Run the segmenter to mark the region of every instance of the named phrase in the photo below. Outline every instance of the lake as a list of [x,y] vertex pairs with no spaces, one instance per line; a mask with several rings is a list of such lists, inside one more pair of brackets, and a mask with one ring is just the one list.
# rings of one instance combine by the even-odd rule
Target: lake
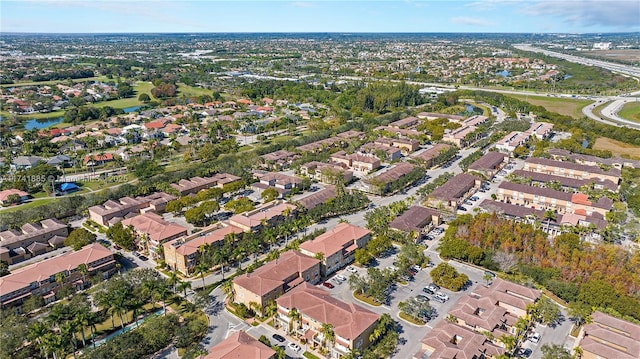
[[131,107],[123,108],[123,111],[126,113],[134,112],[139,110],[142,106],[133,106]]
[[46,128],[59,123],[63,122],[63,117],[60,117],[56,118],[36,119],[32,119],[25,121],[24,126],[25,130],[37,129],[41,129]]

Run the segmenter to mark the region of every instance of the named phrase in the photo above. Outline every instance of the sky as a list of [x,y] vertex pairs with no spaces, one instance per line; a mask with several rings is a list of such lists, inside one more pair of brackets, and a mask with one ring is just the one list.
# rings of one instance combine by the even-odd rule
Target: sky
[[0,32],[59,33],[116,33],[235,32],[423,32],[576,33],[639,32],[640,28],[640,0],[505,0],[453,1],[416,0],[376,1],[283,1],[149,0],[0,0]]

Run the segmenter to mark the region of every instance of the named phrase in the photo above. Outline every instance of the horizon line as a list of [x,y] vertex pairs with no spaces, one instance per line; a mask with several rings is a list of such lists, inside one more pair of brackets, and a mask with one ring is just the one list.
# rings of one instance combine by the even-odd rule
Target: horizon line
[[362,34],[530,34],[551,35],[555,34],[566,35],[592,35],[615,34],[640,34],[640,31],[585,32],[449,32],[445,31],[415,32],[391,31],[374,32],[368,31],[261,31],[245,32],[241,31],[205,32],[184,32],[180,31],[172,32],[23,32],[8,32],[0,31],[0,35],[116,35],[139,34],[149,34],[160,35],[181,34],[185,35],[202,34],[335,34],[339,35]]

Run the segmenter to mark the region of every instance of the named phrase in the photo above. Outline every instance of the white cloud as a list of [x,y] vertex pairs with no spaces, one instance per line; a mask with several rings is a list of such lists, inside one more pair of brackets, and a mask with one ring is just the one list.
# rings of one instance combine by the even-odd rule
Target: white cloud
[[560,18],[565,23],[575,26],[589,27],[594,26],[605,26],[628,30],[640,28],[640,3],[636,0],[612,0],[608,1],[596,0],[573,0],[555,1],[545,0],[536,2],[522,8],[521,12],[527,15],[542,16],[552,16]]
[[488,26],[492,26],[495,24],[492,22],[482,18],[478,18],[462,16],[458,16],[458,17],[451,18],[451,22],[453,23],[474,26],[481,26],[485,27]]

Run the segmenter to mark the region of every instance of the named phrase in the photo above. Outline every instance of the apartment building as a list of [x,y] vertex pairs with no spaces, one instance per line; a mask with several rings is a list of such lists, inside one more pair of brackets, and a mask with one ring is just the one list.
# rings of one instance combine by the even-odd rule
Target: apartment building
[[570,193],[559,191],[549,188],[544,188],[508,182],[502,182],[498,188],[497,199],[504,202],[514,204],[531,207],[537,209],[557,211],[562,214],[567,213],[572,213],[592,216],[593,213],[598,213],[603,216],[612,208],[613,201],[606,197],[602,197],[595,202],[590,201],[587,195],[580,193]]
[[[488,286],[478,286],[474,291],[458,300],[448,313],[449,320],[440,322],[422,341],[422,349],[413,357],[434,359],[439,358],[496,358],[505,352],[504,345],[499,339],[504,336],[515,335],[516,331],[515,325],[519,318],[524,317],[527,313],[527,306],[536,302],[542,296],[540,291],[497,278]],[[485,333],[492,333],[491,338]]]
[[221,173],[208,177],[195,177],[188,179],[182,179],[170,186],[179,192],[181,197],[190,194],[195,194],[201,190],[210,188],[217,187],[222,189],[225,185],[241,180],[241,177],[226,173]]
[[544,173],[521,170],[515,170],[511,173],[517,177],[530,179],[532,184],[539,186],[549,186],[550,183],[558,183],[564,190],[576,192],[583,186],[592,187],[596,189],[605,190],[616,192],[618,191],[618,185],[610,180],[602,180],[595,178],[582,179],[552,175]]
[[[61,287],[58,278],[63,278],[62,285],[72,285],[78,289],[83,289],[89,276],[101,273],[106,278],[115,272],[115,261],[112,251],[97,243],[92,243],[77,251],[70,252],[48,259],[27,266],[13,271],[9,274],[0,278],[0,304],[2,308],[13,306],[19,306],[28,298],[32,296],[42,296],[46,304],[56,301],[55,294]],[[88,274],[84,274],[78,268],[84,264]]]
[[264,265],[253,272],[241,275],[233,279],[233,288],[235,295],[235,302],[244,304],[251,309],[253,302],[263,308],[269,302],[274,300],[280,296],[304,282],[315,284],[319,283],[321,279],[320,270],[320,260],[310,257],[293,250],[290,250],[281,254],[280,257]]
[[276,359],[276,352],[271,348],[242,331],[238,331],[229,335],[226,339],[211,348],[208,354],[199,358],[201,359]]
[[363,181],[364,188],[369,192],[381,194],[386,193],[389,189],[391,184],[412,172],[416,168],[411,164],[403,162],[393,166],[386,171],[369,178]]
[[295,159],[300,156],[295,153],[284,150],[281,150],[273,152],[261,156],[261,166],[268,170],[275,170],[277,171],[288,168]]
[[471,171],[477,172],[485,176],[485,178],[491,178],[495,176],[497,172],[501,170],[503,166],[507,164],[510,158],[504,154],[497,152],[489,151],[477,160],[472,163],[467,169]]
[[245,231],[255,231],[259,229],[264,225],[272,226],[275,225],[286,217],[294,215],[297,208],[295,205],[288,203],[280,203],[274,201],[256,209],[242,214],[235,215],[229,218],[229,224],[238,227]]
[[314,161],[304,164],[300,168],[300,173],[309,177],[310,178],[326,184],[335,184],[337,178],[343,177],[341,178],[345,184],[351,182],[353,178],[353,172],[345,168],[347,167],[339,164],[317,162],[319,161]]
[[469,174],[461,173],[448,180],[445,184],[437,188],[428,196],[427,203],[429,207],[436,208],[441,208],[446,210],[455,211],[463,202],[473,192],[479,187],[482,181],[479,178]]
[[189,233],[186,227],[164,220],[162,216],[152,212],[148,212],[122,221],[123,227],[131,226],[136,234],[136,243],[139,251],[146,251],[154,257],[157,257],[157,249],[164,243],[177,238],[185,236]]
[[132,217],[138,214],[142,208],[146,207],[146,203],[141,200],[132,198],[127,196],[128,197],[123,197],[117,200],[108,200],[102,205],[93,206],[88,208],[89,218],[95,222],[103,226],[111,226],[123,220],[123,219]]
[[303,207],[308,210],[312,209],[319,205],[324,203],[331,199],[335,198],[337,196],[337,192],[335,186],[328,186],[323,189],[309,195],[296,201],[298,203]]
[[530,158],[525,161],[523,170],[570,178],[585,179],[597,179],[602,181],[607,180],[619,185],[621,174],[621,170],[617,168],[613,167],[607,170],[604,170],[598,166],[591,166],[565,161],[558,161],[542,158]]
[[640,358],[640,325],[616,318],[598,311],[591,314],[591,322],[583,327],[578,336],[578,345],[582,350],[581,358],[588,359],[636,359]]
[[459,128],[448,132],[443,135],[443,141],[451,143],[461,148],[465,147],[474,141],[475,137],[471,138],[471,134],[473,134],[478,128],[474,126],[463,126]]
[[384,145],[377,143],[367,143],[361,146],[358,150],[360,153],[377,157],[380,161],[387,161],[389,162],[400,159],[402,156],[402,151],[398,148]]
[[[362,351],[370,345],[369,337],[378,323],[379,315],[369,310],[352,303],[348,304],[334,298],[326,291],[305,282],[276,300],[277,306],[277,314],[274,321],[288,332],[305,337],[313,348],[324,344],[328,346],[331,358],[338,358],[355,349]],[[323,324],[332,324],[335,336],[334,342],[326,344],[321,329]],[[295,308],[300,315],[300,321],[293,321],[289,316],[289,312]]]
[[298,188],[302,183],[302,179],[297,177],[275,172],[256,172],[255,175],[259,181],[251,185],[251,189],[258,195],[261,195],[263,191],[269,188],[275,189],[278,193],[280,198],[291,192],[294,188]]
[[440,154],[449,150],[453,147],[447,144],[439,143],[428,149],[419,153],[411,155],[412,159],[423,162],[426,166],[426,167],[430,168],[436,165],[441,164],[437,161]]
[[389,223],[389,227],[393,229],[405,232],[425,233],[440,224],[440,214],[435,210],[418,206],[411,206],[404,212]]
[[166,264],[171,268],[187,276],[191,275],[199,262],[200,256],[200,251],[204,246],[209,245],[215,248],[219,248],[223,245],[225,238],[234,238],[244,232],[244,229],[230,225],[218,223],[210,226],[195,234],[188,237],[175,239],[164,243],[164,259]]
[[416,140],[400,138],[398,139],[390,138],[382,137],[384,138],[379,138],[374,141],[374,143],[387,147],[392,147],[400,149],[404,155],[406,155],[415,151],[419,148],[420,142]]
[[390,127],[405,128],[411,127],[416,125],[420,123],[421,121],[419,118],[411,116],[390,123],[389,124]]
[[46,219],[38,223],[27,223],[21,226],[20,230],[13,229],[0,232],[0,259],[10,264],[14,264],[31,257],[37,255],[44,253],[63,245],[64,240],[68,234],[68,226],[56,219]]
[[364,248],[370,239],[371,235],[369,230],[346,223],[339,223],[335,228],[322,234],[314,239],[300,244],[300,252],[311,257],[316,257],[319,253],[322,257],[321,264],[321,273],[325,277],[353,262],[354,258],[355,250],[359,248]]

